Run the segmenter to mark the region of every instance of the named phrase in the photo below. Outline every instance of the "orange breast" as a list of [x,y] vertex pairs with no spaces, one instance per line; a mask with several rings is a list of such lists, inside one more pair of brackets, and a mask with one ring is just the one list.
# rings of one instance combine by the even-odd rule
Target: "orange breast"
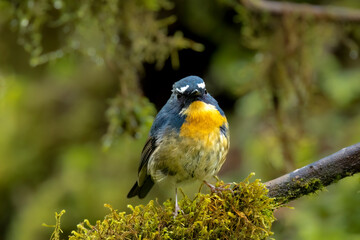
[[211,145],[212,138],[218,138],[220,133],[219,129],[222,125],[227,123],[226,117],[222,116],[215,106],[199,101],[195,101],[185,110],[180,113],[187,116],[180,130],[180,136],[188,137],[200,140],[204,142],[207,146]]

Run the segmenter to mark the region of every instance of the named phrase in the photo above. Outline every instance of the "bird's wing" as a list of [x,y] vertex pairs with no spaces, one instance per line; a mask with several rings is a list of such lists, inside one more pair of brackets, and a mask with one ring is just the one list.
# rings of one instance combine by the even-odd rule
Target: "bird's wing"
[[147,165],[151,156],[157,147],[156,140],[156,138],[152,136],[150,136],[147,140],[141,154],[141,158],[140,165],[138,171],[138,183],[141,187],[148,176],[148,172]]
[[221,140],[220,144],[222,145],[223,153],[222,151],[222,156],[220,160],[220,166],[222,166],[226,159],[226,156],[228,152],[230,146],[230,142],[229,131],[228,124],[227,122],[221,126],[220,129],[220,135],[221,133],[220,142]]

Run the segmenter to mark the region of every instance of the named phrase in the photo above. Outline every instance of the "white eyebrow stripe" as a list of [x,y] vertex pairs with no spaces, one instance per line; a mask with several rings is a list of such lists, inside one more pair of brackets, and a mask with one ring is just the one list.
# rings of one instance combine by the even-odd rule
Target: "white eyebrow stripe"
[[204,82],[202,83],[197,84],[198,87],[204,89],[205,89],[205,83]]
[[187,85],[185,86],[180,88],[176,88],[177,91],[181,93],[184,93],[185,92],[188,87],[189,89],[189,85]]

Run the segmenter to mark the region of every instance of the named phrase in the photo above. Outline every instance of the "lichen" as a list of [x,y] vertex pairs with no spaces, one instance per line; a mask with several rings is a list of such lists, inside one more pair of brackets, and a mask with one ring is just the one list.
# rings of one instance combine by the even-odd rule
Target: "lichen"
[[156,201],[151,201],[146,205],[133,206],[129,205],[132,213],[128,214],[114,210],[109,204],[104,205],[111,211],[103,220],[99,220],[93,225],[87,220],[85,220],[77,226],[77,230],[74,230],[69,237],[70,240],[91,239],[264,239],[272,235],[271,227],[274,220],[273,211],[280,206],[273,199],[267,196],[268,191],[264,184],[258,179],[252,182],[248,182],[252,174],[242,182],[233,185],[226,184],[222,181],[218,181],[216,186],[224,189],[216,193],[212,193],[208,194],[198,193],[193,200],[184,195],[183,199],[179,203],[182,210],[175,218],[173,214],[174,208],[174,202],[170,200],[165,201],[162,206]]

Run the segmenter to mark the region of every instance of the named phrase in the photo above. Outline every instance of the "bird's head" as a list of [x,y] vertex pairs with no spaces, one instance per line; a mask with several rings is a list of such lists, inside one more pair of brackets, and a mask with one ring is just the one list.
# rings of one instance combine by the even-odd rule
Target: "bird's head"
[[205,82],[200,77],[194,76],[190,76],[180,80],[175,83],[174,83],[172,91],[176,98],[180,100],[188,100],[193,101],[201,98],[208,94],[206,89]]

